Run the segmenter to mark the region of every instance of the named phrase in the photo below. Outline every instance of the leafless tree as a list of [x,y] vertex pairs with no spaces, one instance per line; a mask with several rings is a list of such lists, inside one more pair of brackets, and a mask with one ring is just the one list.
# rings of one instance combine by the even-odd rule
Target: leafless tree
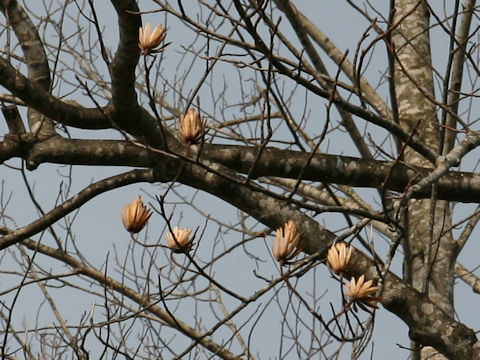
[[[480,176],[477,172],[479,55],[479,10],[475,1],[380,0],[308,1],[272,0],[194,1],[128,0],[2,1],[0,80],[4,123],[0,149],[2,185],[0,198],[1,356],[7,359],[125,358],[129,359],[190,358],[258,359],[265,358],[337,358],[370,356],[374,320],[390,312],[407,325],[411,344],[405,344],[405,359],[479,359],[480,345],[467,313],[477,314],[474,307],[457,313],[453,303],[457,280],[479,293],[478,261],[467,256],[467,266],[458,262],[477,236],[474,229],[480,217]],[[347,51],[335,43],[343,34],[325,34],[317,12],[330,10],[333,3],[345,10],[329,13],[354,42]],[[123,210],[124,229],[109,194],[122,194],[121,205],[143,196]],[[116,230],[102,225],[107,212],[117,219]],[[89,226],[76,226],[80,218],[87,218]]]

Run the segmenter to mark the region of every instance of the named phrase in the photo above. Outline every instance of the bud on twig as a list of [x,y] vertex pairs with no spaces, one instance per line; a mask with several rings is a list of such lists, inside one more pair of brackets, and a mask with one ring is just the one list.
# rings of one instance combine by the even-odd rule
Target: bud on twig
[[139,47],[141,50],[141,54],[146,55],[161,51],[156,49],[165,38],[166,34],[165,28],[161,25],[159,25],[150,33],[151,25],[148,21],[144,30],[141,26],[139,29]]
[[173,252],[178,253],[189,251],[192,245],[192,239],[190,237],[192,230],[188,228],[179,229],[176,225],[172,232],[167,233],[167,245]]
[[195,144],[199,143],[201,139],[204,132],[205,126],[205,120],[201,118],[199,114],[193,109],[189,109],[186,114],[180,114],[180,122],[178,131],[180,135],[186,143],[191,144]]
[[[372,286],[372,280],[364,281],[366,276],[362,275],[356,280],[353,276],[347,286],[347,290],[346,294],[354,305],[357,305],[366,311],[371,311],[366,307],[378,309],[377,302],[381,300],[381,298],[372,295],[376,293],[379,288],[380,287]],[[355,306],[353,310],[356,310]]]
[[282,265],[287,263],[301,252],[302,248],[303,247],[299,247],[300,235],[297,230],[296,224],[292,219],[284,224],[284,226],[277,229],[276,240],[273,245],[273,255],[277,261],[279,261]]
[[133,202],[123,208],[122,217],[122,221],[124,225],[126,230],[132,233],[137,233],[141,231],[145,226],[149,219],[152,213],[150,210],[148,210],[142,201],[140,195]]
[[328,251],[327,258],[327,262],[329,267],[334,273],[339,274],[343,272],[347,267],[351,259],[354,249],[352,246],[348,246],[348,250],[345,242],[340,242],[332,245]]

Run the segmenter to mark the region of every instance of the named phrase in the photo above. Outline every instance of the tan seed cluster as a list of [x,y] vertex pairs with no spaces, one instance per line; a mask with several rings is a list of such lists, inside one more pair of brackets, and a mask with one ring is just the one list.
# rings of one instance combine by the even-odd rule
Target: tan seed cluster
[[132,233],[138,233],[144,228],[148,221],[152,213],[151,210],[148,210],[142,201],[140,195],[133,202],[127,205],[123,208],[122,217],[122,221],[124,226],[126,230]]
[[189,251],[192,245],[192,239],[190,237],[192,230],[188,228],[179,229],[178,226],[174,226],[173,232],[169,232],[167,235],[167,245],[173,252],[178,253]]
[[300,234],[298,233],[296,224],[292,219],[284,224],[284,226],[277,229],[276,240],[273,245],[273,257],[283,265],[290,261],[302,251],[302,247],[299,246],[300,238]]
[[341,274],[347,268],[350,261],[352,257],[354,250],[353,246],[348,246],[343,242],[339,242],[330,247],[328,251],[327,258],[327,262],[329,267],[333,272],[337,274]]
[[372,280],[365,281],[365,276],[361,275],[357,281],[353,276],[347,286],[346,294],[354,304],[362,308],[363,310],[370,311],[368,308],[374,309],[378,309],[377,302],[382,299],[373,295],[378,291],[379,287],[375,286],[372,286]]
[[204,132],[205,128],[205,120],[201,118],[199,114],[193,109],[189,109],[186,114],[181,114],[180,117],[179,129],[178,130],[179,134],[187,144],[196,144],[200,142]]
[[142,55],[149,55],[153,53],[159,52],[161,50],[156,49],[162,42],[166,36],[166,32],[165,28],[161,25],[156,26],[154,30],[151,33],[151,25],[148,21],[144,30],[141,26],[139,29],[139,46]]

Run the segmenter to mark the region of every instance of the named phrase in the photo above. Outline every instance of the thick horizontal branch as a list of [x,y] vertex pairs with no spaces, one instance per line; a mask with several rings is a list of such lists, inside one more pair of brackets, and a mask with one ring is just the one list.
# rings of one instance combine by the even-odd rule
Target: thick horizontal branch
[[[256,159],[258,149],[250,147],[205,144],[200,159],[207,159],[212,163],[221,164],[238,173],[250,174],[251,178],[271,176],[296,179],[302,174],[302,180],[339,184],[356,187],[381,188],[401,193],[430,175],[432,169],[409,167],[399,163],[365,159],[337,155],[321,154],[313,156],[307,168],[309,153],[265,147],[260,157]],[[156,158],[155,163],[161,161],[162,155],[158,153],[153,154],[124,140],[96,140],[66,139],[59,136],[32,143],[29,137],[30,133],[14,139],[10,136],[0,143],[0,160],[3,162],[13,157],[21,157],[25,159],[29,169],[34,169],[42,163],[84,165],[152,167],[152,154]],[[480,203],[480,174],[468,172],[451,172],[446,173],[436,181],[438,199],[470,203]],[[427,186],[412,194],[414,198],[430,198],[431,186]],[[251,170],[255,161],[255,169]],[[29,150],[24,150],[27,145]]]
[[27,166],[29,170],[33,170],[42,163],[53,163],[77,165],[112,166],[124,166],[148,168],[153,166],[151,154],[143,148],[134,145],[128,141],[120,140],[95,140],[73,139],[67,139],[57,136],[45,140],[32,145],[27,157]]
[[[252,178],[263,176],[272,176],[295,179],[302,175],[303,180],[315,181],[360,187],[381,188],[402,193],[410,186],[429,175],[431,169],[412,167],[408,167],[398,162],[389,162],[334,155],[322,154],[314,155],[307,167],[310,154],[301,152],[271,148],[264,149],[254,165],[258,149],[247,147],[219,145],[211,145],[204,148],[202,156],[242,173],[250,173]],[[437,195],[439,199],[470,203],[480,203],[480,174],[461,172],[449,172],[436,181],[437,187]],[[431,186],[427,186],[412,194],[414,198],[429,198],[431,193]]]

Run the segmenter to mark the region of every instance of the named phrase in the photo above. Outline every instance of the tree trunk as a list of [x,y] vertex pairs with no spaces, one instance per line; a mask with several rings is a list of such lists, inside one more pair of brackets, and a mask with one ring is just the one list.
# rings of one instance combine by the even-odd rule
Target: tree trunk
[[[430,99],[434,98],[434,89],[429,36],[429,13],[426,2],[415,0],[401,0],[395,2],[395,12],[393,24],[401,23],[392,34],[392,41],[397,57],[395,63],[394,78],[400,125],[410,133],[414,132],[427,145],[435,151],[440,152],[440,134],[436,122],[436,106]],[[448,315],[454,316],[453,298],[455,251],[455,244],[450,230],[451,218],[448,202],[435,199],[435,194],[433,189],[431,199],[409,201],[405,222],[406,228],[404,274],[405,278],[418,290],[425,293]],[[428,167],[432,167],[431,163],[412,149],[407,148],[402,156],[404,161],[408,164]],[[413,359],[445,359],[435,349],[428,347],[420,349],[415,345]]]

